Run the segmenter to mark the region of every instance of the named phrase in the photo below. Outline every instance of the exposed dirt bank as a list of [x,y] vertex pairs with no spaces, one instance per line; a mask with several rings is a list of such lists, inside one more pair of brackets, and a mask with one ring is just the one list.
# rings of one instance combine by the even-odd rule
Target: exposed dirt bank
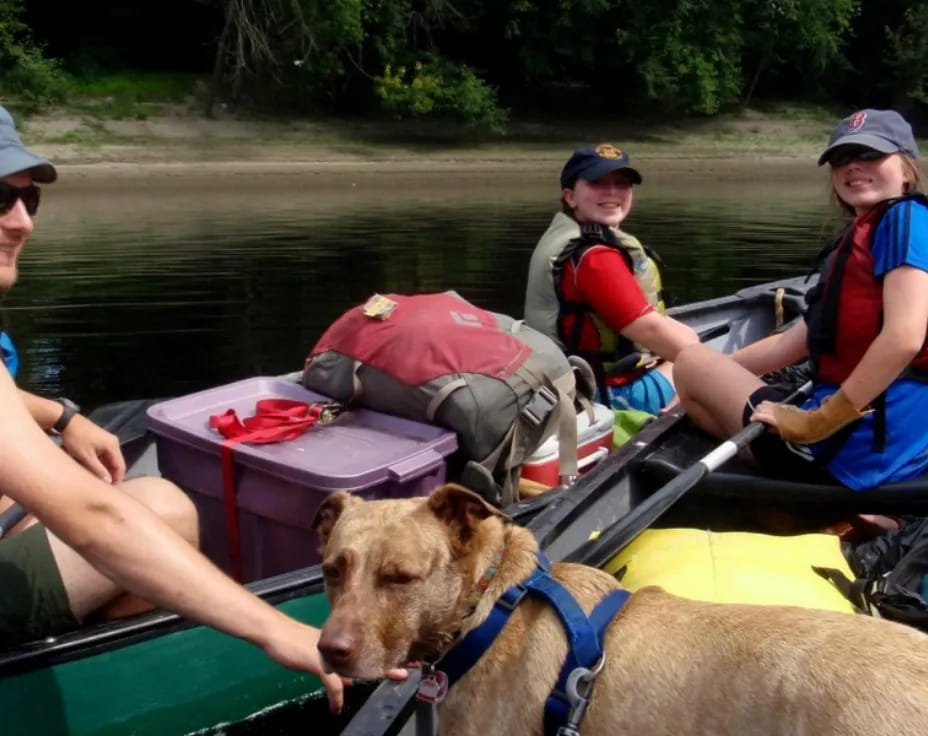
[[358,175],[456,173],[480,176],[539,169],[556,172],[572,149],[582,143],[609,139],[629,149],[635,165],[648,177],[662,179],[679,175],[708,175],[716,179],[792,178],[816,176],[815,159],[830,131],[834,120],[809,116],[794,119],[751,112],[703,120],[647,125],[628,121],[513,122],[508,135],[481,140],[465,131],[446,126],[401,123],[330,120],[256,121],[205,118],[188,114],[167,114],[142,120],[104,120],[59,112],[30,117],[21,125],[25,142],[53,160],[71,178],[165,177],[175,180],[242,174],[326,174],[336,178]]

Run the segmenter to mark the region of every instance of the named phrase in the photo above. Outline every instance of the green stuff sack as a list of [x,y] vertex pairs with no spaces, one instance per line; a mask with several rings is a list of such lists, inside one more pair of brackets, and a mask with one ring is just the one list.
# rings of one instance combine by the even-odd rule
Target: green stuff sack
[[626,443],[636,435],[645,425],[654,420],[656,416],[644,411],[633,409],[616,409],[614,412],[615,418],[613,438],[613,449],[616,449]]

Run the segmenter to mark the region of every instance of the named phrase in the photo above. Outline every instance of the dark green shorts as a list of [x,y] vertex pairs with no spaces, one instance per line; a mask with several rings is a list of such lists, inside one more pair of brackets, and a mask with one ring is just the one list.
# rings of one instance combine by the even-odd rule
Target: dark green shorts
[[77,628],[79,624],[71,613],[65,589],[51,550],[44,526],[38,523],[19,534],[0,541],[0,649]]

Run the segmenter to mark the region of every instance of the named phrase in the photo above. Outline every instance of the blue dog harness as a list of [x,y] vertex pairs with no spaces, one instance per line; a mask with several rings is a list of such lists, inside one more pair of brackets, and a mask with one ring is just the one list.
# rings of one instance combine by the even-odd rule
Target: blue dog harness
[[550,575],[550,562],[543,553],[538,552],[538,567],[528,579],[510,588],[497,599],[487,619],[467,634],[438,663],[447,678],[449,687],[466,674],[491,645],[507,622],[512,612],[527,595],[541,597],[555,610],[563,625],[569,646],[567,655],[554,689],[547,698],[544,717],[544,736],[579,736],[579,726],[590,700],[594,681],[604,663],[603,645],[605,630],[630,597],[630,592],[623,590],[612,591],[602,599],[587,617],[572,595]]

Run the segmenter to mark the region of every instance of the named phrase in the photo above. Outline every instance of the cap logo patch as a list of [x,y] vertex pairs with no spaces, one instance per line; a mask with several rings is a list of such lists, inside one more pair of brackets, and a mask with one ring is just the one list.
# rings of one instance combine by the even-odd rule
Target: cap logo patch
[[618,149],[614,145],[607,143],[601,143],[595,147],[595,153],[602,158],[611,159],[618,159],[622,158],[623,154],[622,150]]
[[853,114],[850,119],[848,125],[848,131],[854,131],[862,127],[866,120],[868,114],[864,111],[860,111]]

